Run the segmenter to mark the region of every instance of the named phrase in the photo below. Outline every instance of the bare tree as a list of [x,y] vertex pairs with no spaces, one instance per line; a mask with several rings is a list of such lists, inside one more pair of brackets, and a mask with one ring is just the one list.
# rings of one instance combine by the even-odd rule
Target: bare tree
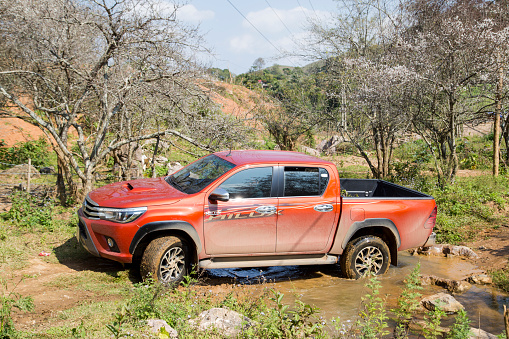
[[[457,139],[464,124],[481,117],[483,113],[492,108],[494,101],[488,99],[484,93],[480,93],[481,76],[493,69],[497,47],[500,43],[495,43],[492,20],[484,18],[474,2],[440,3],[424,0],[417,0],[407,3],[410,10],[408,18],[409,25],[402,34],[395,49],[399,55],[401,62],[406,64],[409,68],[420,74],[420,92],[415,101],[418,113],[414,117],[414,127],[427,143],[434,156],[439,181],[441,185],[454,181],[459,165],[457,150]],[[439,9],[438,5],[446,6]]]
[[[58,160],[59,177],[58,185],[61,201],[66,199],[66,187],[73,199],[80,200],[91,189],[97,167],[114,149],[143,140],[165,135],[181,139],[196,148],[211,151],[224,142],[237,138],[231,119],[220,115],[216,110],[200,111],[196,107],[206,106],[206,98],[198,86],[200,71],[194,56],[201,48],[202,40],[197,28],[184,25],[175,18],[179,7],[164,1],[148,0],[11,0],[0,0],[0,36],[5,37],[1,42],[4,53],[0,71],[0,94],[20,110],[2,110],[3,115],[17,116],[41,128],[52,141]],[[81,183],[81,188],[72,175],[77,174]]]

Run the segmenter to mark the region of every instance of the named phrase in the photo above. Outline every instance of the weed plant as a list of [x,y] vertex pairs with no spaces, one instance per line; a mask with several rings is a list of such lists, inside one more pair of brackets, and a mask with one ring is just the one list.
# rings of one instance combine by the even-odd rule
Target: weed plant
[[11,313],[14,307],[22,311],[32,311],[34,307],[33,303],[33,299],[29,296],[23,296],[13,291],[17,285],[10,291],[8,291],[7,284],[6,280],[0,280],[0,285],[2,288],[0,291],[0,339],[5,339],[14,337],[16,333],[12,319]]
[[473,334],[470,329],[470,321],[465,310],[460,310],[455,318],[455,322],[452,326],[448,334],[447,333],[447,338],[452,339],[464,339],[469,338],[473,336]]
[[509,292],[509,265],[505,267],[505,268],[497,270],[491,270],[490,274],[493,280],[494,285],[506,292]]
[[385,307],[386,299],[385,297],[380,296],[380,292],[381,284],[377,277],[374,275],[369,278],[368,282],[365,286],[370,290],[362,299],[361,304],[361,309],[359,313],[360,319],[357,321],[356,325],[359,329],[361,337],[366,339],[377,338],[381,338],[384,336],[389,334],[387,321],[389,318]]
[[17,191],[12,194],[11,198],[12,202],[12,206],[10,210],[2,215],[4,220],[8,220],[15,225],[29,231],[36,229],[47,231],[53,231],[54,224],[53,219],[54,205],[52,200],[37,197],[23,191]]
[[409,330],[409,325],[415,312],[419,306],[419,299],[422,295],[418,291],[422,289],[420,278],[420,262],[412,271],[405,280],[405,285],[397,301],[398,307],[392,310],[396,317],[396,327],[394,331],[394,338],[408,338]]

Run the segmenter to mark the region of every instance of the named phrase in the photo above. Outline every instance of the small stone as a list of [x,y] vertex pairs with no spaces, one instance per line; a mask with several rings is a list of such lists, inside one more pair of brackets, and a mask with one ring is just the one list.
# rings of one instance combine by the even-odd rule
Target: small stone
[[161,328],[164,328],[171,338],[178,338],[178,332],[170,326],[167,323],[167,322],[161,319],[147,319],[147,324],[150,328],[151,332],[155,334],[160,334],[161,332]]

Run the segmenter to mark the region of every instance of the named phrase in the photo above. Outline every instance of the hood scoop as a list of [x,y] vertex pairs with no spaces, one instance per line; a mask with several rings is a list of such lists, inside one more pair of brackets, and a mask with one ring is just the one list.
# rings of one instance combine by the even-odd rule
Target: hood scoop
[[143,192],[156,190],[156,188],[154,187],[146,186],[134,187],[131,183],[127,183],[123,186],[126,188],[131,192],[135,193],[136,192]]

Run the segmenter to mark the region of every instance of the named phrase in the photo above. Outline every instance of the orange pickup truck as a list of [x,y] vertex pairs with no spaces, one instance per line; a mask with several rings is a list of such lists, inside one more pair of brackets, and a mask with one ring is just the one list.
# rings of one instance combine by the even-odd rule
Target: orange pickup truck
[[414,247],[433,245],[435,238],[434,229],[437,210],[433,197],[386,181],[365,179],[340,179],[335,164],[297,152],[271,151],[231,151],[211,154],[164,178],[134,180],[107,185],[89,193],[78,212],[79,220],[76,238],[91,254],[125,263],[139,263],[142,277],[150,276],[164,283],[176,283],[183,279],[193,265],[204,269],[238,267],[265,267],[269,266],[334,264],[338,261],[345,277],[356,279],[370,271],[376,274],[384,274],[391,264],[397,265],[397,252]]

